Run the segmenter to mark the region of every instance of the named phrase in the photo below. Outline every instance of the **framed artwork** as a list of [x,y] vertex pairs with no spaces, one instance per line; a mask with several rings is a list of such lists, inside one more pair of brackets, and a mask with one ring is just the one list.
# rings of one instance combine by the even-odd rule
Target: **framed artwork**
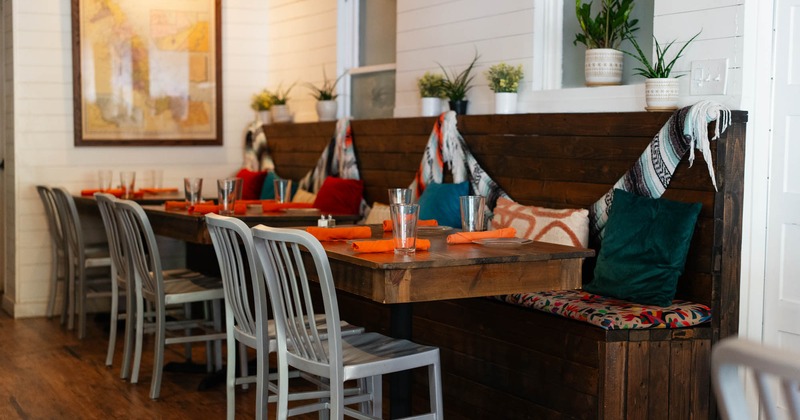
[[220,0],[72,0],[73,70],[75,146],[147,146],[222,145]]

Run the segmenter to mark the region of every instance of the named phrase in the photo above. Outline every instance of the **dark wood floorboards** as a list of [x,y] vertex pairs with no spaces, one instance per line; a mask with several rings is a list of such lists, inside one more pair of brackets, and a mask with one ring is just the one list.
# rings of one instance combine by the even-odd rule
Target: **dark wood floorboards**
[[[148,339],[145,343],[139,383],[134,385],[118,377],[122,354],[122,338],[118,339],[113,367],[105,367],[105,358],[109,325],[101,319],[89,317],[87,338],[78,341],[76,332],[66,330],[57,318],[13,319],[0,310],[0,419],[112,419],[116,418],[165,419],[225,419],[226,406],[224,384],[199,392],[198,387],[205,377],[204,373],[164,372],[160,400],[154,401],[149,398],[153,351],[153,341]],[[255,390],[252,386],[249,390],[237,390],[236,409],[237,418],[254,418]],[[182,362],[182,346],[169,346],[164,360]],[[196,345],[192,358],[199,361],[205,361],[204,345]],[[270,418],[274,418],[274,404],[269,405]],[[302,418],[319,418],[314,414]]]

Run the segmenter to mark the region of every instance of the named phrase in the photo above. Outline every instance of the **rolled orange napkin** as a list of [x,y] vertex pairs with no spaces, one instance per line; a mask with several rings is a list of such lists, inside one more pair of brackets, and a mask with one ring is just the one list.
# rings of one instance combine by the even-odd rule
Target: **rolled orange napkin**
[[313,208],[313,203],[297,203],[293,202],[285,203],[278,203],[274,201],[269,201],[265,200],[262,204],[262,212],[273,212],[285,209],[296,208]]
[[241,199],[243,200],[237,200],[236,202],[237,204],[241,203],[247,205],[264,205],[262,204],[266,201],[264,200],[247,200]]
[[[417,227],[424,226],[438,226],[438,221],[434,219],[428,220],[417,220]],[[390,220],[383,220],[383,228],[384,232],[392,232],[393,228],[392,221]]]
[[513,228],[504,228],[496,230],[479,232],[460,232],[448,235],[447,240],[447,244],[462,244],[471,243],[475,240],[491,238],[510,238],[516,236],[516,230]]
[[372,234],[371,228],[367,226],[358,226],[356,227],[336,227],[332,228],[316,227],[309,227],[305,230],[321,241],[328,241],[354,239],[370,238]]
[[200,203],[193,206],[189,206],[187,210],[190,213],[198,213],[202,214],[213,213],[217,213],[219,210],[219,206],[213,203]]
[[[394,252],[394,243],[393,239],[384,239],[386,240],[366,241],[354,241],[352,244],[352,249],[356,252],[365,253]],[[416,243],[416,250],[422,251],[426,251],[430,248],[431,244],[429,240],[417,238]]]
[[243,215],[247,213],[247,205],[248,204],[237,201],[234,205],[234,214],[239,215]]
[[165,201],[165,210],[185,210],[187,207],[187,203],[184,201]]

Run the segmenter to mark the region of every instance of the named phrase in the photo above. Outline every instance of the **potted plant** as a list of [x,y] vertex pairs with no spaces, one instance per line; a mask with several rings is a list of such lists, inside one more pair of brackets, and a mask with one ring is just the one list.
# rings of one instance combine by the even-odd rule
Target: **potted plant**
[[617,85],[621,83],[623,63],[623,53],[618,49],[626,33],[631,33],[637,30],[638,19],[629,20],[634,4],[633,0],[602,0],[601,9],[596,16],[592,18],[592,1],[585,3],[581,0],[576,0],[576,16],[582,32],[577,34],[573,44],[583,43],[587,48],[585,58],[585,77],[587,86]]
[[445,77],[442,74],[427,72],[417,80],[417,84],[421,99],[422,116],[436,116],[440,114],[442,109],[442,99],[446,96],[444,90]]
[[471,63],[461,72],[457,74],[455,72],[449,73],[440,63],[439,66],[443,71],[445,80],[443,86],[444,95],[448,97],[450,109],[461,115],[465,115],[467,111],[468,100],[466,98],[467,93],[472,88],[471,83],[474,76],[471,72],[479,57],[476,53]]
[[523,69],[522,65],[514,66],[501,62],[490,67],[485,74],[489,83],[489,87],[495,94],[495,112],[498,114],[512,114],[516,112],[517,97],[517,93],[520,81],[523,77]]
[[273,104],[272,100],[273,94],[265,88],[262,91],[253,95],[251,102],[251,107],[256,113],[256,118],[263,124],[270,124],[270,109]]
[[667,53],[674,43],[674,40],[664,47],[653,37],[656,49],[654,60],[651,62],[643,52],[635,38],[629,32],[626,37],[636,49],[636,55],[626,52],[644,66],[635,68],[635,73],[646,78],[645,84],[646,111],[673,110],[677,108],[679,95],[679,85],[677,79],[683,75],[671,77],[672,68],[688,46],[700,33],[700,31],[684,44],[671,61],[667,61]]
[[285,90],[281,90],[281,85],[276,89],[272,96],[272,104],[271,108],[272,120],[277,123],[284,122],[291,122],[292,116],[288,108],[287,102],[289,98],[289,94],[296,83],[294,83]]
[[346,73],[346,72],[341,75],[333,81],[330,81],[327,77],[324,67],[323,68],[323,83],[321,87],[308,83],[306,84],[312,91],[312,96],[317,100],[316,109],[319,121],[328,121],[335,120],[337,116],[337,110],[338,106],[336,100],[338,96],[336,89],[337,84]]

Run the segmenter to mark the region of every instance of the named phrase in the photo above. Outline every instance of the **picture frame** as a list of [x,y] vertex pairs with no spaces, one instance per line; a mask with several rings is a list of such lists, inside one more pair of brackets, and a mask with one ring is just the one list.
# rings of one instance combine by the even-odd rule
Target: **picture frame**
[[180,0],[72,0],[73,77],[75,146],[213,146],[222,145],[221,0],[195,0],[191,2]]

